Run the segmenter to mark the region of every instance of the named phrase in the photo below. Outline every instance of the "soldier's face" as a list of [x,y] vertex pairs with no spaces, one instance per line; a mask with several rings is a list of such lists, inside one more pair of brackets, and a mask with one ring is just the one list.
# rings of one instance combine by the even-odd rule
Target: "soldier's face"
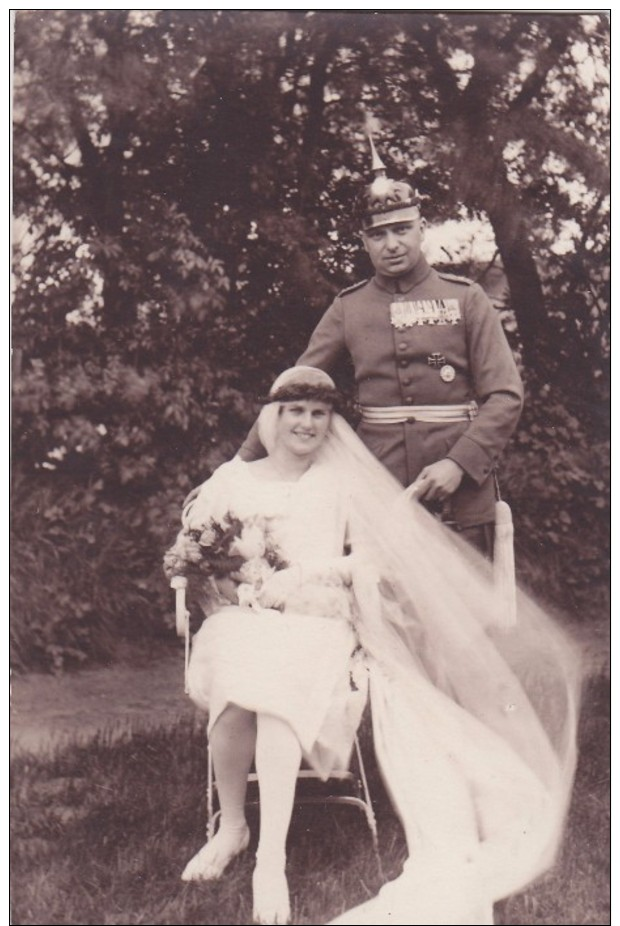
[[424,219],[420,218],[412,220],[378,227],[361,232],[364,246],[376,271],[386,276],[397,277],[406,274],[415,267],[421,257],[421,246],[424,235]]

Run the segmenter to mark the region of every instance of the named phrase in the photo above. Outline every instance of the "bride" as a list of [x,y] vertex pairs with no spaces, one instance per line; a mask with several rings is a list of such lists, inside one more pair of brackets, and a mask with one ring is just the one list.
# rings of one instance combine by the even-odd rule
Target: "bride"
[[266,924],[288,923],[291,911],[285,871],[285,844],[292,811],[296,778],[302,756],[323,776],[347,764],[367,695],[371,700],[374,748],[388,792],[404,828],[409,856],[402,873],[369,902],[336,918],[334,924],[493,924],[492,903],[522,888],[554,863],[573,781],[579,669],[573,649],[558,628],[525,595],[519,595],[517,629],[501,628],[501,607],[486,562],[418,505],[404,499],[402,489],[366,449],[334,409],[338,396],[330,376],[314,368],[296,367],[277,378],[259,418],[259,434],[269,456],[249,464],[237,458],[218,469],[183,513],[183,529],[164,564],[168,574],[198,575],[207,619],[194,639],[188,679],[191,698],[209,714],[209,736],[221,808],[219,832],[186,864],[184,880],[219,879],[232,859],[248,847],[249,833],[244,811],[247,775],[254,761],[259,782],[260,832],[253,881],[254,920]]

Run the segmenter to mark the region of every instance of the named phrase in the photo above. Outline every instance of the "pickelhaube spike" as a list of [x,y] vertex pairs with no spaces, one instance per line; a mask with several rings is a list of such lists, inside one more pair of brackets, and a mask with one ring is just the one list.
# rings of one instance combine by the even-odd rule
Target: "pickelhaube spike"
[[376,149],[373,138],[369,131],[368,136],[372,158],[371,170],[375,173],[375,177],[387,177],[386,170],[387,170]]
[[368,230],[375,227],[417,219],[419,215],[419,201],[418,194],[408,183],[389,179],[387,175],[387,169],[376,149],[372,135],[368,133],[372,159],[371,169],[375,175],[374,181],[365,189],[362,204],[362,230]]

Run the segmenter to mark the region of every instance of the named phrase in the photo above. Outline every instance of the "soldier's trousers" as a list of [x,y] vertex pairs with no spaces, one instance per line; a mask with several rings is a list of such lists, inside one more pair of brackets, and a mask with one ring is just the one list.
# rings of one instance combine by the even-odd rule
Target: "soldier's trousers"
[[495,524],[492,522],[465,528],[460,528],[454,526],[463,537],[489,559],[493,560],[493,553],[495,530]]

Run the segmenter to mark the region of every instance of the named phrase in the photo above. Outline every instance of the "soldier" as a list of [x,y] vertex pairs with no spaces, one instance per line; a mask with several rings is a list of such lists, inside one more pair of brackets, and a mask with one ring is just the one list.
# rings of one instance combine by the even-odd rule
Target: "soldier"
[[[410,184],[389,179],[371,140],[375,178],[363,195],[360,235],[375,272],[371,278],[340,292],[321,319],[298,363],[331,371],[342,352],[347,350],[353,361],[361,418],[358,434],[367,446],[404,486],[410,486],[420,500],[440,512],[443,519],[491,556],[495,510],[494,465],[519,420],[523,398],[522,383],[498,316],[480,286],[465,279],[431,269],[422,252],[425,220],[421,217],[418,196]],[[253,429],[239,452],[246,461],[257,457],[260,447]]]

